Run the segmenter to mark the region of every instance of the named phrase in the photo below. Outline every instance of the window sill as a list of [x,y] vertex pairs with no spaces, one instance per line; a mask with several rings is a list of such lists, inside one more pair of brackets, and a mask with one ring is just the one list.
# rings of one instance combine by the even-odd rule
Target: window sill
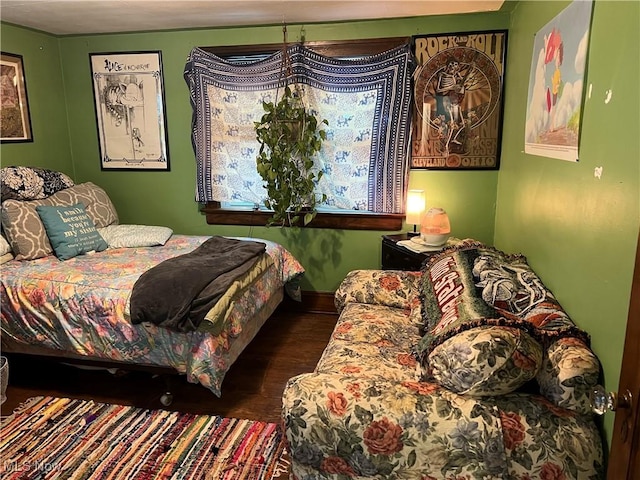
[[[404,214],[393,214],[347,213],[317,213],[315,218],[303,228],[315,228],[361,230],[401,231],[403,227]],[[232,209],[220,208],[218,202],[210,202],[200,209],[205,214],[207,224],[218,225],[265,226],[271,217],[269,212],[257,210]]]

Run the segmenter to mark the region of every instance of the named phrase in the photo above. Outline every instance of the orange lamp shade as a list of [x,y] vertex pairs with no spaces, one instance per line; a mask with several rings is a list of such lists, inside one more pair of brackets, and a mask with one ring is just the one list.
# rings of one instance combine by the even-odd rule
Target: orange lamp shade
[[449,218],[444,209],[435,207],[432,208],[426,213],[421,221],[421,226],[420,230],[421,240],[428,245],[437,246],[443,245],[449,238],[451,231]]

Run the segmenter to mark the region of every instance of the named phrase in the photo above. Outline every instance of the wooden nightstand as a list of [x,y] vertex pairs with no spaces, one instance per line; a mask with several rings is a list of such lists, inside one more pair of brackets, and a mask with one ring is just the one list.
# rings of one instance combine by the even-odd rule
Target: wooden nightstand
[[397,244],[398,241],[407,240],[408,238],[407,233],[402,234],[388,235],[383,235],[382,240],[382,269],[387,270],[398,270],[417,271],[421,269],[422,263],[433,253],[418,253],[410,250]]

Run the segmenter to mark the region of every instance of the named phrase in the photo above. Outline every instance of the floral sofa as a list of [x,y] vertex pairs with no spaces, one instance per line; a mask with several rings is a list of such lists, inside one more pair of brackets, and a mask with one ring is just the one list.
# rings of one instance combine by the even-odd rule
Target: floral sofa
[[367,478],[421,480],[444,479],[532,479],[555,480],[604,478],[602,438],[590,411],[589,392],[599,379],[600,363],[589,347],[589,337],[574,324],[520,255],[508,255],[477,242],[465,241],[430,258],[419,272],[360,270],[350,272],[334,294],[340,316],[329,343],[314,372],[290,378],[283,393],[283,420],[292,463],[291,479],[299,480]]

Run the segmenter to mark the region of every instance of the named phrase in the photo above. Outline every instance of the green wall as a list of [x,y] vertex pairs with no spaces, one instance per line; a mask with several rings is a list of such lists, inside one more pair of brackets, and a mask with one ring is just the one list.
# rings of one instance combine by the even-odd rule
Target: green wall
[[[528,155],[523,152],[528,81],[535,33],[558,14],[570,2],[520,2],[512,14],[508,50],[502,162],[499,178],[495,230],[495,245],[503,250],[522,252],[576,323],[591,334],[593,348],[603,364],[605,388],[610,391],[617,391],[640,219],[640,189],[639,58],[640,2],[595,1],[594,5],[585,90],[592,93],[584,100],[578,163]],[[605,417],[605,427],[610,438],[614,415],[608,413]],[[593,174],[596,167],[603,167],[600,180]],[[610,102],[606,101],[608,90],[611,94]]]
[[23,56],[23,60],[31,120],[33,142],[3,144],[0,148],[0,161],[2,166],[25,165],[44,167],[62,171],[73,177],[73,164],[70,152],[69,131],[67,120],[67,110],[60,59],[59,40],[53,36],[2,23],[0,30],[0,43],[2,51]]

